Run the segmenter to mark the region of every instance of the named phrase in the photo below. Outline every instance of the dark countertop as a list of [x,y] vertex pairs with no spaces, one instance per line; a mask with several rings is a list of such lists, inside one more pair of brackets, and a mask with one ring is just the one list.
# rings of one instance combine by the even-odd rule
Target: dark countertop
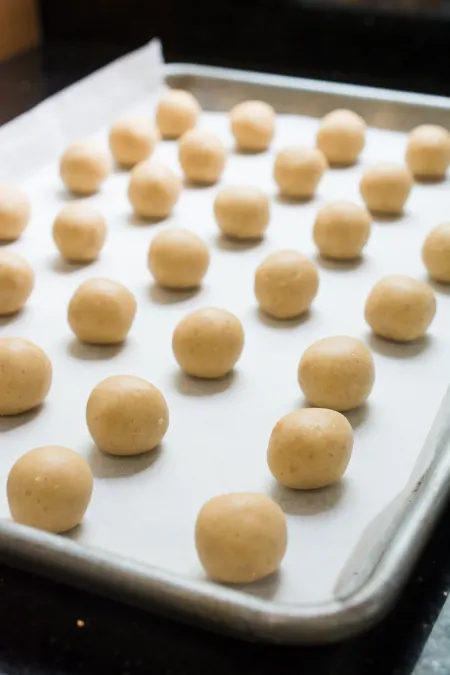
[[[450,587],[450,548],[448,544],[450,510],[446,511],[410,582],[393,612],[376,628],[364,635],[339,645],[317,648],[286,648],[251,645],[191,628],[24,573],[0,565],[0,672],[7,674],[64,675],[75,673],[141,674],[158,673],[169,675],[229,675],[232,671],[249,675],[300,673],[319,675],[410,675],[443,675],[450,672],[448,661],[450,650],[450,607],[446,600]],[[130,44],[70,43],[48,45],[0,65],[0,122],[5,122],[58,90],[126,52]],[[449,92],[449,81],[442,89],[439,77],[419,89],[441,93]],[[299,70],[304,75],[325,76],[320,69],[310,71],[303,65]],[[182,60],[172,45],[168,50],[173,60]],[[196,51],[198,61],[220,62],[220,58],[200,58]],[[236,65],[251,65],[245,59]],[[189,53],[184,60],[196,60]],[[413,88],[407,80],[404,88]]]

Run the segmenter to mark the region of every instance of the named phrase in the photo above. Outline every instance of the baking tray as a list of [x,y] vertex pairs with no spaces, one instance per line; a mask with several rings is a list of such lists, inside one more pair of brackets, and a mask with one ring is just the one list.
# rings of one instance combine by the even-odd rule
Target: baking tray
[[[276,323],[257,314],[251,290],[252,269],[269,251],[290,244],[314,257],[310,226],[318,206],[338,196],[358,199],[357,179],[364,165],[382,159],[401,159],[407,130],[422,122],[449,124],[450,103],[447,99],[253,73],[176,64],[152,67],[152,77],[137,84],[129,75],[150,68],[148,48],[95,76],[95,91],[80,86],[63,97],[64,108],[73,107],[81,96],[99,96],[120,79],[129,89],[116,104],[104,104],[103,113],[83,121],[83,134],[92,133],[104,142],[109,124],[124,110],[149,110],[156,102],[158,83],[154,76],[159,67],[164,85],[191,90],[206,111],[203,124],[221,133],[232,151],[223,182],[249,181],[260,184],[273,195],[273,222],[264,243],[254,248],[232,246],[218,237],[210,209],[216,188],[186,188],[172,218],[165,224],[146,226],[134,223],[125,196],[127,175],[117,171],[94,201],[106,212],[110,229],[110,249],[92,268],[62,265],[50,245],[51,218],[68,198],[56,179],[56,145],[40,170],[41,146],[23,184],[32,196],[36,214],[23,239],[12,247],[29,258],[37,272],[38,285],[27,309],[15,321],[1,321],[0,334],[27,336],[45,348],[57,365],[53,389],[43,410],[0,423],[3,438],[0,470],[4,479],[14,460],[30,447],[47,443],[67,444],[88,456],[96,479],[93,501],[83,525],[68,536],[53,536],[9,522],[5,497],[0,495],[0,556],[4,561],[64,582],[213,629],[255,640],[289,643],[333,641],[358,633],[380,619],[396,599],[446,502],[450,477],[450,393],[446,393],[450,352],[447,325],[450,297],[437,285],[438,313],[428,339],[411,346],[390,345],[370,336],[362,318],[362,306],[370,286],[384,273],[398,271],[424,277],[419,247],[428,229],[445,219],[450,181],[434,186],[415,186],[405,217],[395,222],[377,222],[362,265],[321,267],[322,286],[315,306],[307,321]],[[305,347],[320,336],[345,332],[364,338],[374,350],[378,381],[368,405],[348,415],[355,429],[355,450],[346,479],[340,485],[310,493],[296,493],[277,488],[264,465],[269,431],[279,416],[303,404],[296,381],[296,364]],[[315,201],[295,206],[277,199],[269,169],[274,155],[240,156],[234,152],[223,112],[246,98],[261,98],[273,104],[280,115],[275,148],[292,141],[311,143],[320,116],[336,107],[349,107],[363,115],[372,128],[361,164],[353,169],[328,172]],[[272,495],[287,512],[290,546],[280,574],[251,586],[235,588],[210,583],[202,576],[193,545],[194,516],[205,499],[220,492],[252,488]],[[171,428],[160,452],[147,457],[121,460],[104,456],[93,448],[84,425],[84,405],[90,390],[103,376],[126,371],[146,377],[162,388],[171,409]],[[213,303],[236,311],[246,326],[247,346],[235,375],[220,383],[198,383],[180,375],[170,353],[170,333],[178,319],[194,307]],[[132,335],[123,349],[85,347],[73,341],[65,323],[65,308],[72,292],[83,279],[103,274],[125,282],[137,295],[140,309]],[[172,224],[190,227],[206,238],[213,252],[213,265],[203,290],[196,296],[166,294],[151,286],[145,268],[146,247],[156,231]],[[176,166],[176,144],[161,144],[162,158]],[[27,129],[47,120],[42,109],[28,113]],[[39,145],[38,132],[30,131],[30,143]],[[7,151],[7,127],[1,136]],[[80,134],[79,126],[64,138]]]

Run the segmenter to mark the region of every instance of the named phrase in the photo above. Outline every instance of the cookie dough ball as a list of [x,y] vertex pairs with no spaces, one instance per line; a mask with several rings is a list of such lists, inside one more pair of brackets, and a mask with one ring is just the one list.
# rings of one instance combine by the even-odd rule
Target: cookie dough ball
[[276,156],[274,168],[274,177],[279,189],[281,195],[288,198],[301,199],[308,199],[312,198],[319,182],[328,166],[326,159],[322,152],[319,149],[294,146],[279,151]]
[[185,133],[180,140],[179,147],[179,160],[184,174],[190,182],[208,185],[218,181],[224,169],[226,160],[226,151],[222,141],[214,134],[206,131],[194,129]]
[[109,135],[109,144],[112,155],[118,163],[126,167],[133,166],[142,161],[146,160],[152,153],[160,137],[157,127],[145,117],[131,117],[117,120],[111,128]]
[[422,125],[415,128],[410,134],[408,141],[406,156],[406,161],[413,175],[417,178],[440,180],[444,178],[450,163],[450,133],[443,127],[436,125]]
[[367,208],[371,211],[377,213],[391,215],[397,215],[401,214],[412,187],[413,181],[410,171],[404,166],[393,163],[380,163],[366,170],[360,182],[360,191]]
[[244,333],[242,325],[238,318],[226,310],[214,308],[202,308],[189,314],[179,322],[173,334],[172,345],[174,356],[181,368],[189,375],[201,378],[212,379],[223,377],[231,371],[241,355],[244,344]]
[[426,238],[422,250],[422,258],[430,276],[433,280],[443,283],[450,283],[450,222],[440,225],[431,231]]
[[258,188],[246,186],[231,186],[222,188],[218,193],[214,201],[214,213],[217,224],[224,235],[232,238],[248,240],[262,238],[269,224],[270,216],[270,205],[268,196]]
[[141,162],[135,166],[131,173],[128,191],[128,196],[135,213],[142,218],[162,219],[169,216],[180,195],[182,185],[181,180],[167,165],[155,160]]
[[169,411],[165,400],[159,389],[143,379],[128,375],[110,376],[100,382],[92,391],[87,402],[86,415],[88,429],[94,441],[101,450],[110,454],[123,456],[143,454],[153,449],[161,442],[167,431],[169,423]]
[[333,410],[320,408],[305,408],[288,414],[278,421],[273,430],[270,438],[267,457],[270,470],[275,478],[283,485],[289,488],[307,490],[325,487],[340,480],[345,472],[351,456],[353,445],[353,430],[347,419],[340,413]]
[[372,218],[369,213],[364,207],[345,201],[337,201],[327,205],[318,212],[314,225],[313,234],[314,241],[322,256],[330,259],[341,260],[350,260],[359,257],[370,236]]
[[363,404],[368,397],[373,387],[375,376],[373,359],[370,351],[364,343],[358,339],[347,336],[335,336],[318,340],[308,347],[301,358],[298,369],[298,378],[301,389],[311,405],[343,412],[357,407]]
[[110,154],[104,149],[93,142],[87,141],[80,141],[72,144],[64,153],[60,162],[60,174],[63,181],[67,188],[75,194],[86,195],[91,195],[99,191],[101,186],[111,171],[112,165]]
[[75,201],[66,205],[58,214],[53,224],[53,239],[62,257],[68,261],[77,262],[90,262],[96,260],[105,242],[107,231],[106,221],[100,212],[87,202]]
[[276,115],[273,107],[262,101],[248,101],[235,105],[230,112],[230,117],[231,129],[234,136],[238,149],[245,151],[256,152],[261,152],[266,150],[269,146],[274,136],[275,130],[275,121]]
[[401,275],[393,275],[385,277],[375,284],[367,299],[365,307],[365,319],[375,333],[384,338],[402,342],[407,342],[415,340],[423,336],[434,318],[436,310],[436,300],[433,292],[429,285],[422,281]]
[[366,125],[362,117],[350,110],[344,109],[338,109],[324,116],[322,120],[317,134],[316,141],[317,146],[323,153],[331,165],[349,166],[355,163],[364,147],[365,143]]
[[31,209],[29,199],[21,189],[13,185],[4,184],[0,184],[0,241],[14,241],[18,239],[28,224],[30,217]]
[[313,262],[303,255],[293,250],[282,250],[268,256],[258,267],[255,274],[254,289],[255,295],[260,306],[266,313],[278,319],[287,319],[296,317],[307,311],[316,295],[319,287],[319,277],[317,269]]
[[42,403],[49,392],[52,380],[52,366],[50,360],[43,350],[36,345],[24,339],[18,338],[0,338],[0,415],[14,415],[23,413],[37,407]]
[[5,250],[0,250],[0,315],[8,315],[19,311],[27,301],[34,287],[34,274],[32,269],[25,259],[11,251]]
[[195,528],[195,540],[197,552],[201,563],[209,577],[216,581],[226,583],[251,583],[264,578],[278,569],[284,557],[287,546],[287,530],[286,519],[282,510],[275,502],[262,494],[243,492],[220,495],[213,498],[204,505],[198,515]]
[[164,139],[176,139],[196,125],[201,111],[199,104],[195,98],[190,92],[182,90],[172,90],[163,94],[159,102],[156,113],[156,123]]
[[95,278],[83,282],[75,292],[70,301],[68,309],[68,322],[73,332],[80,341],[92,344],[117,344],[125,340],[134,320],[137,307],[134,295],[123,285],[115,281],[102,278]]
[[171,289],[189,289],[199,287],[208,269],[210,258],[208,247],[197,235],[185,229],[178,228],[163,230],[154,237],[149,249],[148,262],[149,268],[155,280],[160,286]]
[[31,450],[18,459],[11,469],[7,481],[7,498],[12,518],[15,522],[53,533],[61,533],[69,531],[81,523],[89,504],[93,488],[93,478],[91,470],[86,460],[73,450],[59,446],[45,446]]

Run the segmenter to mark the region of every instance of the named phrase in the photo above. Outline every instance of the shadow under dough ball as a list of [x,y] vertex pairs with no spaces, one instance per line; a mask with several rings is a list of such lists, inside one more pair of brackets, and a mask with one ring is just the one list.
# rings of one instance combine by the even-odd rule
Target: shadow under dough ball
[[314,241],[321,255],[326,258],[337,260],[352,260],[359,257],[370,236],[372,219],[370,214],[363,206],[344,201],[338,201],[329,204],[319,210],[316,217],[313,230]]
[[274,178],[278,186],[280,193],[283,197],[294,199],[309,199],[313,197],[319,182],[328,166],[327,160],[323,154],[319,149],[297,146],[293,146],[280,150],[276,155],[274,167]]
[[153,152],[157,143],[161,137],[158,129],[150,120],[145,117],[127,117],[117,120],[112,126],[109,133],[109,146],[114,159],[121,165],[125,167],[131,167],[142,161],[146,160]]
[[29,341],[21,338],[0,338],[0,415],[14,415],[23,413],[35,408],[42,403],[49,392],[52,380],[52,368],[51,361],[41,348]]
[[366,125],[362,117],[350,110],[344,109],[339,109],[329,113],[322,118],[316,139],[316,145],[323,153],[331,165],[340,166],[348,166],[354,164],[358,158],[365,145]]
[[306,349],[300,360],[298,370],[298,378],[300,386],[305,396],[311,405],[343,412],[361,406],[371,393],[375,379],[375,373],[374,364],[371,352],[361,340],[348,336],[333,336],[316,341]]
[[89,263],[97,259],[106,240],[107,230],[106,222],[101,213],[86,201],[74,201],[66,205],[58,214],[53,225],[53,239],[62,257],[69,262]]
[[367,299],[365,307],[365,318],[375,334],[387,339],[402,342],[409,342],[424,336],[436,313],[436,301],[435,296],[430,286],[424,282],[404,275],[391,275],[383,278],[373,287]]
[[103,345],[120,343],[125,340],[135,318],[137,304],[134,296],[126,287],[119,283],[108,279],[96,278],[83,282],[75,292],[70,301],[68,309],[68,322],[73,332],[79,340],[86,343]]
[[409,136],[406,154],[406,162],[413,175],[419,179],[442,180],[445,176],[450,163],[450,133],[443,127],[436,125],[421,125],[412,130]]
[[297,317],[308,310],[318,291],[319,285],[319,276],[316,265],[305,256],[293,250],[284,250],[269,255],[257,268],[255,273],[254,288],[255,295],[260,306],[267,314],[279,319],[287,319]]
[[17,254],[7,250],[0,250],[0,315],[7,315],[18,312],[25,304],[33,289],[35,279],[33,270],[26,260]]
[[92,391],[87,402],[86,413],[87,426],[94,441],[100,449],[109,454],[122,456],[143,454],[153,449],[161,442],[167,431],[169,423],[169,411],[165,400],[158,388],[141,378],[129,375],[110,376],[100,382]]
[[31,450],[18,459],[10,471],[7,482],[7,495],[9,507],[13,520],[19,523],[53,533],[62,533],[71,530],[81,522],[89,505],[93,488],[93,478],[91,470],[86,460],[73,450],[59,446],[45,446]]
[[238,318],[226,310],[215,308],[203,308],[190,313],[178,323],[173,334],[172,345],[174,356],[180,367],[189,375],[200,378],[213,379],[223,377],[231,371],[241,355],[244,344],[244,333],[242,325]]
[[153,239],[149,248],[148,261],[149,268],[155,280],[160,286],[170,289],[190,289],[199,287],[209,267],[210,257],[208,247],[198,236],[188,230],[180,228],[175,228],[160,231]]
[[91,141],[78,141],[69,146],[62,156],[60,162],[60,174],[63,181],[67,188],[73,193],[83,195],[92,195],[99,191],[102,184],[111,172],[112,168],[112,161],[110,153],[105,149]]
[[199,129],[192,129],[184,134],[181,138],[179,144],[179,159],[181,167],[186,178],[190,181],[197,184],[210,185],[216,183],[220,178],[224,169],[227,155],[225,147],[218,136],[210,132]]
[[270,204],[268,196],[259,188],[250,186],[228,186],[219,190],[214,201],[214,213],[216,221],[223,235],[236,239],[249,240],[262,238],[269,224],[270,216]]
[[327,486],[340,480],[345,472],[351,456],[353,445],[353,430],[347,419],[340,413],[333,410],[320,408],[304,408],[283,416],[276,424],[270,436],[267,458],[271,473],[283,485],[292,489],[309,490]]
[[14,241],[18,239],[27,226],[30,220],[31,208],[29,200],[25,193],[18,187],[14,185],[4,184],[0,184],[0,241]]
[[163,219],[169,216],[181,193],[182,185],[180,177],[167,166],[158,160],[152,159],[138,164],[131,171],[128,193],[129,200],[136,214],[143,218]]
[[424,263],[431,278],[438,282],[445,283],[450,283],[450,222],[440,225],[431,231],[427,236],[423,245],[422,252],[422,258]]
[[251,583],[267,577],[278,569],[284,557],[287,546],[287,531],[286,518],[280,507],[274,501],[262,494],[244,492],[219,495],[211,499],[203,506],[198,515],[195,528],[195,544],[200,561],[209,577],[216,581],[226,583]]
[[159,101],[156,112],[156,123],[163,138],[168,139],[176,139],[196,125],[201,111],[200,105],[193,95],[187,91],[174,89],[166,92],[162,95]]
[[231,130],[236,142],[238,149],[250,152],[261,152],[266,150],[269,146],[274,136],[276,115],[273,107],[262,101],[253,100],[240,103],[233,107],[230,112],[230,118]]
[[401,214],[410,193],[413,183],[412,175],[408,168],[394,163],[380,163],[369,168],[364,172],[360,184],[360,191],[367,208],[372,212],[394,216]]

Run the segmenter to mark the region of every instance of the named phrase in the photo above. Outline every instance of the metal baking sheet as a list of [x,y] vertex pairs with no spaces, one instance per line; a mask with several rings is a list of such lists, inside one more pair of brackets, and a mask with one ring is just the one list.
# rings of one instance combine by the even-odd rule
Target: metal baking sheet
[[[94,496],[83,525],[67,536],[53,536],[10,523],[4,489],[0,495],[0,556],[6,561],[97,592],[247,638],[291,643],[335,640],[360,631],[379,619],[397,597],[447,498],[450,475],[450,396],[445,394],[449,380],[450,344],[448,337],[449,291],[435,285],[439,309],[427,339],[407,346],[394,345],[371,337],[363,318],[364,301],[374,282],[386,273],[404,273],[425,279],[419,251],[427,231],[448,217],[449,180],[436,185],[415,185],[402,219],[376,221],[363,261],[350,265],[320,264],[321,287],[311,313],[303,320],[279,323],[259,315],[252,292],[254,267],[271,251],[292,246],[317,260],[310,231],[318,207],[338,197],[359,201],[358,184],[363,168],[379,160],[403,161],[406,133],[419,122],[449,123],[450,103],[447,99],[188,65],[162,65],[155,42],[67,90],[0,130],[0,178],[20,182],[32,198],[33,221],[20,241],[10,247],[28,258],[36,270],[37,287],[26,309],[16,318],[0,320],[0,336],[24,336],[41,345],[54,361],[54,384],[43,408],[18,418],[0,419],[2,484],[14,460],[33,446],[54,443],[68,445],[88,457],[95,476]],[[272,196],[272,221],[265,240],[257,246],[231,244],[218,236],[211,205],[217,188],[185,188],[172,216],[160,225],[136,222],[126,198],[127,172],[116,171],[93,201],[106,215],[110,232],[101,260],[87,267],[66,265],[58,257],[51,241],[52,220],[69,197],[58,180],[57,158],[69,141],[88,134],[106,143],[108,127],[120,113],[141,111],[151,114],[162,86],[191,89],[205,109],[199,124],[220,134],[231,152],[221,184],[258,184]],[[280,416],[305,404],[296,382],[296,367],[303,350],[318,337],[343,333],[359,336],[373,349],[378,380],[367,406],[348,415],[356,433],[354,454],[344,481],[327,489],[301,494],[278,488],[267,469],[265,455],[270,430]],[[207,498],[234,489],[262,491],[278,501],[288,517],[289,549],[279,574],[252,586],[230,588],[206,580],[195,554],[193,532],[196,513]],[[106,375],[129,372],[147,378],[162,389],[171,410],[171,427],[159,451],[143,457],[119,459],[105,456],[92,445],[84,421],[85,403],[92,387]],[[272,177],[273,152],[288,143],[312,144],[320,116],[342,105],[362,113],[371,127],[360,163],[351,169],[327,171],[314,201],[298,205],[278,199]],[[171,334],[180,317],[200,305],[222,306],[238,314],[246,330],[246,348],[235,372],[223,381],[202,383],[181,375],[171,353]],[[108,276],[123,282],[136,294],[140,308],[129,339],[122,347],[95,348],[76,343],[66,323],[67,303],[78,284],[91,276]],[[156,231],[180,225],[199,233],[210,246],[213,261],[203,287],[197,294],[171,294],[154,287],[146,268],[147,248]],[[242,156],[234,151],[226,113],[236,101],[260,97],[274,104],[278,114],[276,138],[270,153]],[[156,153],[178,171],[176,143],[162,141]]]

